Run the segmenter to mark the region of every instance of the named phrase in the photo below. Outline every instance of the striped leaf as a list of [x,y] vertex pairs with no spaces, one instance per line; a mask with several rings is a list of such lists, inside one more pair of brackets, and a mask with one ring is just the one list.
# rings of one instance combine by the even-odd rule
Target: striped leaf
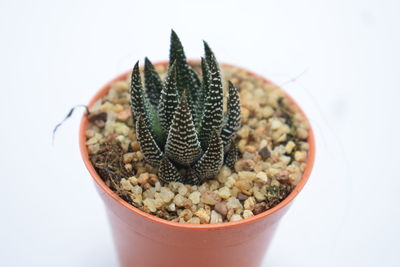
[[141,150],[146,160],[150,165],[154,167],[158,167],[162,158],[163,154],[156,142],[152,136],[150,131],[145,123],[143,118],[141,116],[137,118],[136,126],[136,130],[137,138],[141,148]]
[[166,156],[163,156],[161,160],[160,165],[158,172],[158,176],[162,181],[169,182],[175,181],[178,182],[184,182],[183,178],[182,177],[177,169]]
[[189,107],[187,101],[187,97],[185,93],[175,111],[175,112],[171,127],[169,131],[165,148],[165,153],[170,159],[179,164],[185,166],[190,166],[200,157],[201,153],[201,148],[200,143],[198,139],[195,127]]
[[227,150],[224,157],[224,164],[230,168],[234,168],[234,165],[237,160],[238,156],[238,151],[236,146],[232,138],[229,142],[224,148],[224,149],[228,149]]
[[230,81],[229,82],[228,89],[229,93],[226,119],[225,123],[221,131],[221,138],[226,149],[228,144],[234,136],[240,127],[241,113],[239,95],[238,91]]
[[[206,101],[204,105],[204,112],[201,123],[200,134],[200,139],[203,149],[208,146],[209,141],[211,134],[214,130],[220,131],[222,126],[223,120],[223,90],[221,76],[218,64],[215,57],[205,42],[205,46],[206,54],[206,59],[209,66],[210,76],[211,77],[210,82],[209,89],[207,93]],[[208,56],[209,60],[207,60]]]
[[141,77],[139,69],[139,61],[137,61],[133,69],[131,79],[130,100],[131,104],[132,114],[134,119],[139,117],[142,116],[145,121],[146,125],[147,123],[148,125],[149,121],[146,111],[145,102],[145,93],[142,84]]
[[201,58],[202,78],[202,85],[200,90],[198,90],[197,98],[196,115],[197,113],[198,122],[196,126],[200,126],[204,111],[204,106],[209,91],[211,80],[211,76],[208,65],[204,57]]
[[130,92],[131,100],[131,106],[133,117],[134,123],[138,117],[142,117],[145,125],[150,131],[158,145],[162,145],[165,138],[163,133],[158,119],[158,115],[155,108],[150,104],[148,98],[147,98],[141,81],[141,77],[139,69],[139,60],[135,65],[132,73],[131,82],[131,88]]
[[165,85],[162,90],[158,108],[158,113],[161,126],[166,134],[168,133],[175,113],[175,110],[178,105],[178,95],[176,81],[176,65],[173,63],[169,69],[168,74]]
[[204,154],[196,163],[193,168],[197,173],[202,181],[212,178],[217,174],[222,166],[224,158],[223,151],[223,145],[220,136],[217,131],[213,131],[209,146]]
[[188,101],[191,109],[193,119],[197,126],[199,121],[197,117],[196,108],[198,102],[197,98],[198,90],[201,90],[201,83],[196,73],[190,66],[187,61],[185,56],[184,49],[180,40],[176,33],[172,29],[171,33],[171,37],[170,56],[169,60],[170,64],[175,63],[177,70],[177,87],[180,94],[185,90],[189,91]]
[[163,88],[163,84],[158,73],[156,71],[153,65],[150,60],[146,57],[145,60],[144,73],[146,92],[147,90],[147,96],[151,105],[153,105],[153,107],[157,108],[158,106],[159,101],[161,92]]

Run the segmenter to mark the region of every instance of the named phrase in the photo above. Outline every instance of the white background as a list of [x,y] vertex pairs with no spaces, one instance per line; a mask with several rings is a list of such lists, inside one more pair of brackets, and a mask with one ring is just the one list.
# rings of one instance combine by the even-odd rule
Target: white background
[[400,266],[399,163],[400,31],[399,2],[383,0],[289,1],[134,1],[3,1],[0,6],[0,266],[116,266],[117,262],[104,209],[81,159],[78,147],[78,128],[82,110],[78,110],[75,115],[60,128],[53,147],[51,143],[51,131],[73,105],[86,103],[101,86],[118,74],[131,68],[136,60],[148,56],[154,61],[167,59],[170,29],[174,28],[183,41],[188,57],[197,58],[202,54],[202,39],[207,40],[220,61],[239,65],[270,78],[294,96],[309,116],[317,137],[317,156],[314,171],[309,181],[282,222],[263,266]]

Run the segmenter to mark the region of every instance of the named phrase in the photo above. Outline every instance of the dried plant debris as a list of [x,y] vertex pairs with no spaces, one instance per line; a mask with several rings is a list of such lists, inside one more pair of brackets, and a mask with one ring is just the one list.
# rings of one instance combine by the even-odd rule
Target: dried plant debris
[[[309,145],[307,141],[308,135],[308,125],[302,116],[278,88],[238,68],[221,66],[221,73],[224,81],[230,80],[239,91],[241,106],[241,126],[234,140],[235,150],[226,153],[235,158],[230,167],[223,165],[214,179],[209,180],[197,185],[184,184],[180,182],[163,182],[158,175],[158,168],[150,165],[145,160],[138,141],[129,104],[129,94],[130,80],[118,81],[112,84],[110,91],[91,108],[88,126],[86,132],[87,140],[86,144],[90,154],[90,158],[97,171],[106,184],[126,201],[139,209],[164,219],[182,223],[205,224],[235,221],[251,217],[274,207],[286,197],[300,180],[305,169],[308,156]],[[155,66],[154,70],[164,79],[167,75],[167,66]],[[229,95],[229,84],[224,82],[224,95]],[[191,66],[200,76],[201,64]],[[227,112],[227,101],[224,105],[224,112]],[[150,102],[156,106],[157,98]]]

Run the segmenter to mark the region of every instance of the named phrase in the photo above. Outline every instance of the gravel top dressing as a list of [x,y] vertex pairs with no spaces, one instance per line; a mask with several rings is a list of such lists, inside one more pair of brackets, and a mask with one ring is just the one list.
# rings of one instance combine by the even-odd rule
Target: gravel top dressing
[[[224,81],[230,80],[240,91],[241,113],[241,128],[238,132],[235,141],[240,154],[233,170],[224,165],[216,177],[199,185],[187,185],[177,182],[164,183],[158,179],[157,170],[146,164],[135,134],[129,101],[130,76],[127,80],[115,82],[106,96],[101,99],[90,109],[89,122],[86,132],[86,142],[91,162],[105,183],[123,199],[132,205],[146,212],[167,220],[183,223],[202,224],[228,222],[248,218],[272,208],[284,199],[300,180],[306,167],[309,146],[307,142],[308,134],[308,123],[277,87],[239,68],[222,65],[221,69]],[[166,66],[158,65],[156,69],[163,79],[167,72]],[[194,65],[196,72],[201,72],[198,65]]]

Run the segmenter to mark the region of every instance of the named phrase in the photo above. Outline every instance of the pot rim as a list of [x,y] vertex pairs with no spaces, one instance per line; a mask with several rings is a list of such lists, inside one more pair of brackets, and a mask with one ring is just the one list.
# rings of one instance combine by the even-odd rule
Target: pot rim
[[[309,147],[308,156],[305,169],[301,179],[299,182],[288,196],[276,206],[266,211],[248,218],[233,222],[227,222],[212,224],[187,224],[169,221],[147,213],[135,207],[122,199],[105,184],[96,171],[90,160],[86,145],[86,130],[88,122],[88,114],[84,114],[81,120],[79,135],[79,142],[81,154],[85,165],[92,177],[99,187],[115,201],[127,209],[136,214],[144,217],[150,221],[170,227],[182,229],[220,229],[233,227],[254,222],[262,219],[273,214],[288,205],[298,194],[307,182],[313,167],[315,156],[315,143],[313,131],[310,123],[304,112],[300,108],[290,95],[267,79],[259,75],[237,66],[230,64],[223,63],[219,65],[229,68],[238,68],[247,72],[248,74],[261,79],[266,83],[273,85],[283,92],[285,96],[295,107],[298,111],[308,123],[308,139]],[[93,96],[88,105],[88,109],[92,107],[96,101],[108,93],[110,86],[113,82],[125,79],[131,74],[131,71],[127,71],[113,79],[105,85]],[[161,61],[154,64],[154,66],[163,65],[167,65],[169,61]],[[190,63],[200,62],[198,60],[189,60]]]

